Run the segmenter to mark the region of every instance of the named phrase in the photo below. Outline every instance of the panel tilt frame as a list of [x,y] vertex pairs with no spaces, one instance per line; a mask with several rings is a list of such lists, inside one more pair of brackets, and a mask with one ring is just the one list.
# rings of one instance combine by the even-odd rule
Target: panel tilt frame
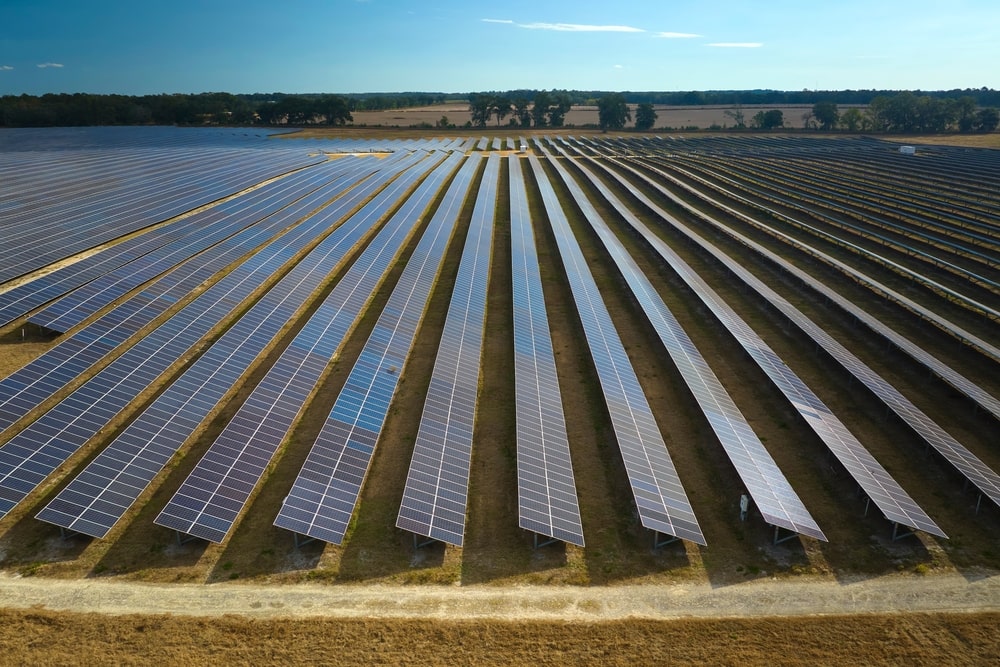
[[176,539],[178,546],[182,546],[196,540],[201,539],[197,536],[182,532],[178,530],[179,531],[175,531]]
[[435,538],[423,535],[417,533],[413,533],[413,542],[414,550],[418,550],[442,541]]
[[559,539],[535,532],[533,535],[533,548],[536,550],[555,543],[562,542]]
[[[680,541],[680,537],[659,532],[660,531],[653,531],[653,550],[656,551],[667,545]],[[661,540],[661,536],[667,538]]]

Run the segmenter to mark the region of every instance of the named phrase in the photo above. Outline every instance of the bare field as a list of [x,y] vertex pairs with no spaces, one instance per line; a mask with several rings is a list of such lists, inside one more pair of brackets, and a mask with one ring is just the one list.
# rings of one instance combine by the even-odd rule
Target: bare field
[[909,137],[896,137],[889,135],[882,137],[887,140],[907,144],[924,144],[978,148],[985,148],[1000,149],[1000,133],[995,132],[988,134],[964,135],[925,135]]
[[[436,126],[444,115],[449,123],[460,129],[472,119],[466,103],[449,103],[436,106],[380,111],[361,111],[352,113],[355,126],[376,127],[391,127]],[[654,105],[657,115],[656,128],[670,127],[677,130],[695,128],[708,129],[714,125],[720,127],[732,127],[735,121],[725,113],[734,109],[728,105],[681,106]],[[781,110],[788,128],[799,129],[804,127],[803,115],[811,111],[812,105],[742,105],[746,123],[758,111]],[[573,126],[598,125],[597,106],[573,106],[566,116],[565,123]],[[517,128],[498,127],[493,122],[488,129],[517,131]]]
[[59,665],[104,664],[153,665],[181,662],[211,665],[312,663],[374,665],[628,665],[659,663],[714,665],[819,665],[850,664],[879,665],[919,664],[990,665],[1000,653],[1000,636],[996,632],[1000,613],[781,618],[654,621],[636,619],[604,623],[407,620],[366,619],[260,620],[232,617],[201,619],[164,615],[141,616],[0,610],[0,665]]

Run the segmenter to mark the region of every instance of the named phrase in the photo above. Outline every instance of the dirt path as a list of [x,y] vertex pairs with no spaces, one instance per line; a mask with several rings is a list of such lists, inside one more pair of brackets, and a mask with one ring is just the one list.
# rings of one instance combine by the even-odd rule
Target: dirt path
[[646,585],[595,587],[389,586],[325,586],[313,585],[260,586],[241,584],[148,584],[99,580],[60,580],[15,577],[0,573],[0,608],[43,608],[51,610],[113,614],[150,614],[165,613],[194,616],[240,615],[263,618],[289,617],[390,618],[606,621],[628,618],[665,619],[911,612],[972,612],[1000,610],[1000,572],[983,572],[976,576],[954,574],[893,576],[852,580],[779,581],[761,580],[717,587],[707,584]]

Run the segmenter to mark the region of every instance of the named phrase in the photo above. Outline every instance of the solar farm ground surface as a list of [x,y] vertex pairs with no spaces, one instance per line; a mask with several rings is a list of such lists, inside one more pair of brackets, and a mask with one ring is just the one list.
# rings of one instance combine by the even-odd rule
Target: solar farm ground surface
[[[925,454],[921,443],[799,334],[690,245],[674,240],[672,245],[833,409],[950,538],[942,539],[921,533],[892,542],[889,524],[874,510],[864,516],[864,503],[847,474],[828,461],[807,427],[654,254],[627,233],[618,235],[719,376],[827,536],[828,543],[804,538],[773,546],[769,528],[758,516],[739,522],[739,479],[620,276],[548,165],[548,171],[667,442],[709,545],[674,544],[655,551],[632,515],[631,498],[570,292],[534,181],[526,180],[536,237],[587,545],[583,548],[558,544],[535,550],[530,535],[518,528],[516,479],[509,237],[506,169],[501,174],[480,394],[491,398],[478,406],[465,546],[460,549],[438,545],[414,550],[412,536],[394,527],[412,448],[450,297],[449,289],[434,289],[392,405],[348,537],[342,546],[314,543],[296,549],[289,534],[271,523],[416,243],[410,243],[353,332],[227,542],[177,544],[174,534],[152,522],[297,330],[293,324],[234,392],[105,540],[67,539],[34,517],[132,417],[124,415],[0,523],[0,566],[11,576],[100,581],[205,584],[226,587],[312,583],[316,585],[606,586],[610,590],[624,585],[737,587],[774,578],[787,582],[875,580],[890,574],[902,581],[960,574],[970,581],[1000,573],[1000,511],[986,500],[976,515],[976,497],[943,462]],[[1000,469],[996,420],[972,407],[954,391],[771,268],[760,265],[758,274],[899,388],[995,470]],[[598,660],[602,654],[568,653],[562,624],[463,624],[452,618],[429,626],[411,620],[347,623],[342,630],[345,645],[367,645],[357,638],[377,627],[392,648],[397,635],[437,631],[445,644],[488,640],[498,647],[550,642],[554,656]],[[841,286],[853,302],[883,319],[998,396],[997,365],[816,263],[800,260],[812,273]],[[844,618],[831,625],[827,647],[856,632],[906,648],[911,637],[929,638],[912,644],[929,660],[954,650],[939,637],[950,631],[968,649],[997,651],[977,630],[990,616],[937,617],[866,622]],[[722,632],[721,626],[644,621],[632,626],[591,619],[614,647],[652,641],[649,656],[684,656],[666,646]],[[105,620],[45,612],[9,612],[0,647],[42,625],[95,638]],[[0,376],[8,375],[58,342],[30,326],[0,330]],[[158,617],[151,621],[122,618],[117,627],[126,645],[149,622],[166,644],[192,630],[183,619]],[[718,636],[716,646],[732,648],[732,661],[761,662],[768,654]],[[463,244],[448,247],[438,284],[451,285],[458,269]],[[783,638],[814,636],[818,628],[805,618],[783,626]],[[951,315],[997,342],[996,330],[955,309]],[[778,632],[764,620],[744,619],[733,633]],[[266,621],[271,655],[290,656],[271,641],[286,630],[280,621]],[[715,233],[711,240],[749,264],[747,250]],[[471,219],[471,199],[459,217],[459,239]],[[263,621],[228,619],[248,633]],[[323,624],[295,625],[320,640]],[[613,221],[611,207],[597,203],[598,213]],[[873,664],[904,654],[871,654]],[[302,321],[319,305],[319,297],[302,314]],[[931,299],[913,288],[910,298]],[[631,654],[624,650],[603,664]],[[545,664],[543,649],[533,661]]]

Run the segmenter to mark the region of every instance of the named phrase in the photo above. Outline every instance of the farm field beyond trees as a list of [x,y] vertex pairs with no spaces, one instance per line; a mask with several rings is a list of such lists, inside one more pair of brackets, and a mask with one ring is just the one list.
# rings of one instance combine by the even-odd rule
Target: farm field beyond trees
[[[2,131],[0,183],[0,576],[159,584],[507,587],[737,586],[770,579],[797,582],[960,575],[971,581],[1000,573],[1000,334],[1000,154],[906,139],[914,154],[875,138],[787,135],[663,136],[465,131],[435,136],[307,132],[279,137],[259,128],[105,128]],[[475,407],[468,464],[439,483],[443,493],[468,494],[456,545],[424,540],[396,526],[416,443],[425,436],[422,415],[455,294],[470,260],[488,265],[479,380],[454,400]],[[526,306],[516,286],[520,260],[538,276],[565,420],[565,435],[585,546],[549,540],[544,528],[522,529],[527,485],[515,407],[522,398],[514,314]],[[988,615],[837,620],[815,650],[852,634],[897,645],[901,653],[868,653],[871,663],[945,658],[958,635],[972,663],[996,648],[980,629],[996,620]],[[504,634],[553,648],[552,659],[614,663],[628,653],[600,656],[567,650],[562,625],[464,625],[451,620],[343,623],[344,643],[375,632],[391,645],[383,658],[399,665],[398,638],[411,632],[512,650]],[[112,633],[133,644],[140,624],[167,647],[197,627],[173,617],[104,621],[82,616],[8,611],[0,641],[3,650],[46,624],[58,633]],[[763,662],[765,650],[730,646],[718,624],[596,624],[593,629],[619,646],[648,642],[666,657],[664,637],[713,636],[719,661]],[[319,488],[311,526],[345,523],[343,543],[297,540],[274,519]],[[650,411],[623,461],[623,410],[608,381],[630,374],[628,414]],[[731,633],[768,633],[796,643],[817,630],[806,618],[776,630],[767,619],[743,619]],[[688,502],[706,546],[649,522],[652,501],[679,527],[681,498]],[[786,509],[799,500],[809,516],[791,525],[772,514],[764,495],[775,488]],[[416,125],[411,114],[461,117],[436,106],[354,123]],[[662,470],[643,473],[657,446],[665,447],[680,487]],[[489,251],[465,245],[488,215]],[[177,506],[192,532],[172,531],[163,510]],[[529,221],[537,265],[517,232],[521,218]],[[409,331],[401,361],[378,351],[398,342]],[[237,633],[257,632],[257,622],[229,620]],[[611,375],[600,350],[621,348]],[[268,620],[267,636],[300,631]],[[311,639],[330,631],[317,621],[308,627]],[[265,639],[272,656],[292,660]],[[910,635],[932,639],[915,648]]]

